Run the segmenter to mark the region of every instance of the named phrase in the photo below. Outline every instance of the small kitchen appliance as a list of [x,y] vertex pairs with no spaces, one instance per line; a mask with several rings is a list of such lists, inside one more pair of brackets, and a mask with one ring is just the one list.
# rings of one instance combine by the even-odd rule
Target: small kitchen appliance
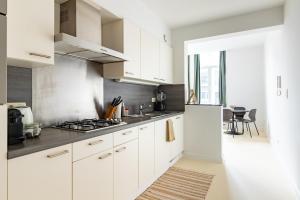
[[23,127],[22,118],[23,116],[21,112],[17,109],[8,109],[8,144],[11,145],[21,143],[23,142],[25,138],[23,132]]
[[167,98],[165,93],[162,91],[158,91],[156,95],[155,110],[158,111],[165,111],[166,109],[166,102],[165,104],[166,98]]

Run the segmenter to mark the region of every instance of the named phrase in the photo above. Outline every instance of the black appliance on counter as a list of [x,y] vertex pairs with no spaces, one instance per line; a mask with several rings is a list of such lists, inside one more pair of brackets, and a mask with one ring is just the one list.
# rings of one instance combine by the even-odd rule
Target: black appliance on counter
[[158,111],[165,111],[166,109],[166,102],[165,104],[166,98],[167,98],[165,93],[162,91],[158,91],[156,95],[155,110]]
[[21,112],[17,109],[8,109],[8,145],[12,145],[16,144],[21,143],[25,140],[25,138],[23,134],[23,127],[22,118],[23,116]]

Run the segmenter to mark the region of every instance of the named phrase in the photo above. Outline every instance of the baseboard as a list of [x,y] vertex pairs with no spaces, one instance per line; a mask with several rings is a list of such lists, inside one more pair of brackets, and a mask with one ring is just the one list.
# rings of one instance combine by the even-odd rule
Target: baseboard
[[214,157],[209,155],[206,155],[196,154],[188,152],[184,152],[183,156],[186,158],[190,159],[199,160],[209,161],[211,162],[222,163],[223,161],[222,156],[218,156]]

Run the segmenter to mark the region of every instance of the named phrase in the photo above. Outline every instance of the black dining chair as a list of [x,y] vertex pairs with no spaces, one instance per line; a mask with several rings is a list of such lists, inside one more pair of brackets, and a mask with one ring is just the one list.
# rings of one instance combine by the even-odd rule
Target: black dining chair
[[223,123],[224,125],[227,124],[227,131],[231,128],[232,118],[233,113],[231,109],[224,108],[223,111]]
[[[236,121],[242,123],[242,128],[244,134],[244,119],[245,121],[244,117],[246,113],[246,112],[239,112],[241,113],[236,113],[235,116]],[[244,111],[244,110],[246,111],[246,108],[244,107],[234,107],[234,110],[240,111]],[[238,125],[237,128],[238,130]]]
[[257,109],[251,109],[248,115],[249,119],[245,119],[244,122],[246,125],[248,131],[249,129],[250,136],[252,137],[251,129],[250,127],[250,123],[253,123],[254,124],[258,135],[260,135],[256,124],[256,115]]

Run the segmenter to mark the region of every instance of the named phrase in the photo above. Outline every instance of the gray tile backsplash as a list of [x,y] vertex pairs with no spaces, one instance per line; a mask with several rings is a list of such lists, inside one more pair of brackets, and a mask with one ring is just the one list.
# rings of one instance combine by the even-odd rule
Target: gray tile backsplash
[[185,111],[185,89],[184,84],[175,84],[173,85],[160,85],[158,89],[166,93],[167,98],[166,101],[166,110],[169,111]]
[[8,66],[7,71],[7,101],[10,102],[25,102],[28,106],[32,106],[32,69],[27,68],[23,68],[11,66]]
[[129,109],[129,113],[131,114],[138,113],[138,105],[142,104],[151,105],[151,107],[149,107],[144,111],[152,111],[153,109],[153,104],[151,100],[155,95],[157,88],[156,86],[142,85],[117,82],[116,82],[112,80],[104,79],[104,107],[107,108],[107,107],[112,101],[114,97],[116,97],[121,96],[123,99],[125,104]]

